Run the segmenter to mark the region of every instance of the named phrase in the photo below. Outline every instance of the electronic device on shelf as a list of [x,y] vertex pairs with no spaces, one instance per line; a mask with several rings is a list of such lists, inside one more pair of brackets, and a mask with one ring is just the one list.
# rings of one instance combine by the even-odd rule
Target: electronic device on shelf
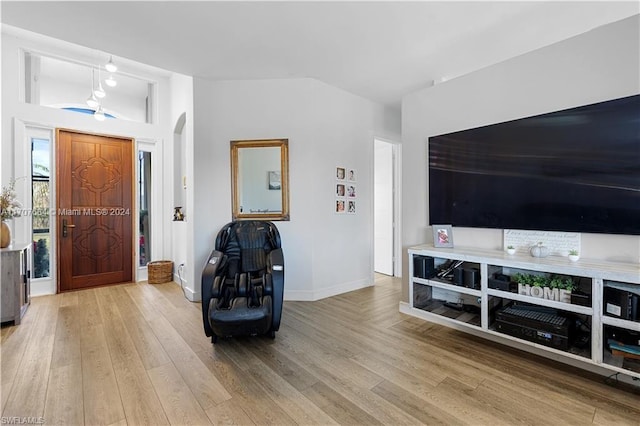
[[462,260],[450,260],[446,262],[441,266],[440,271],[437,275],[438,278],[445,278],[449,275],[452,274],[453,270],[457,268],[463,264],[465,262]]
[[538,306],[518,305],[514,304],[499,310],[496,313],[496,329],[501,332],[525,340],[562,350],[568,350],[570,345],[572,330],[575,324],[568,318],[558,314],[555,309]]
[[603,288],[604,304],[604,310],[606,315],[628,320],[633,321],[640,321],[640,301],[640,286],[634,286],[626,284],[616,283],[609,283]]
[[413,258],[414,266],[413,275],[418,278],[427,279],[434,277],[436,275],[436,271],[434,263],[434,258],[430,256],[426,256],[414,255]]
[[[435,287],[432,288],[432,298],[434,299],[443,301],[445,306],[455,309],[462,310],[472,310],[479,309],[481,304],[481,298],[479,297],[467,294]],[[497,297],[488,296],[488,309],[491,310],[500,305],[501,299]]]

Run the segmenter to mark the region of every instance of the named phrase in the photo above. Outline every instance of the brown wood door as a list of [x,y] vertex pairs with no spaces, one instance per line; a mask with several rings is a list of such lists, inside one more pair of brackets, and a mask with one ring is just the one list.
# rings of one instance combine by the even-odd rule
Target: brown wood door
[[59,291],[63,291],[132,281],[133,272],[133,217],[134,213],[133,198],[133,140],[85,134],[62,130],[57,131],[57,209],[56,214],[57,226]]

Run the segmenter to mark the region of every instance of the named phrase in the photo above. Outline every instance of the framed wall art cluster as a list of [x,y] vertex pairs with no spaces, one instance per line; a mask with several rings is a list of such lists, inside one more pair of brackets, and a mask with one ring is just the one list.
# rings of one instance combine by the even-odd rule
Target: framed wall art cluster
[[356,200],[357,198],[357,190],[356,181],[357,173],[355,169],[338,166],[335,170],[336,181],[335,188],[335,214],[356,214],[357,210]]

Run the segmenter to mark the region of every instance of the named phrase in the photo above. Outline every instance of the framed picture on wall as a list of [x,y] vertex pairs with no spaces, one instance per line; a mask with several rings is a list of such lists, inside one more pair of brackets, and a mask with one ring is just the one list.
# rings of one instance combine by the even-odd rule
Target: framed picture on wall
[[354,169],[349,169],[348,172],[347,177],[348,181],[352,182],[356,182],[356,170]]
[[338,214],[344,214],[345,212],[345,206],[346,200],[336,199],[335,213]]
[[432,224],[433,235],[434,247],[453,247],[453,234],[451,225],[446,225]]
[[337,184],[336,187],[336,196],[339,197],[345,197],[346,192],[345,189],[345,185],[343,184]]
[[347,203],[347,213],[350,214],[356,214],[356,201],[354,200],[348,200]]
[[336,167],[336,179],[341,181],[345,180],[346,174],[346,169],[343,167]]
[[348,184],[347,187],[347,197],[351,198],[355,198],[356,196],[356,186],[352,184]]

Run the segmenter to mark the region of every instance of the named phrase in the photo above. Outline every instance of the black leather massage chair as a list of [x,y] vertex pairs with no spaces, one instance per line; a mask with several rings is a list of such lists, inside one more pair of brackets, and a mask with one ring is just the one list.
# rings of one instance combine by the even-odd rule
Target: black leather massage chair
[[211,338],[212,343],[216,343],[218,337],[226,337],[236,335],[253,335],[266,334],[273,338],[280,325],[283,302],[284,274],[284,262],[279,233],[275,225],[271,222],[250,220],[234,222],[225,225],[217,235],[215,246],[208,259],[202,274],[201,286],[203,319],[205,334]]

